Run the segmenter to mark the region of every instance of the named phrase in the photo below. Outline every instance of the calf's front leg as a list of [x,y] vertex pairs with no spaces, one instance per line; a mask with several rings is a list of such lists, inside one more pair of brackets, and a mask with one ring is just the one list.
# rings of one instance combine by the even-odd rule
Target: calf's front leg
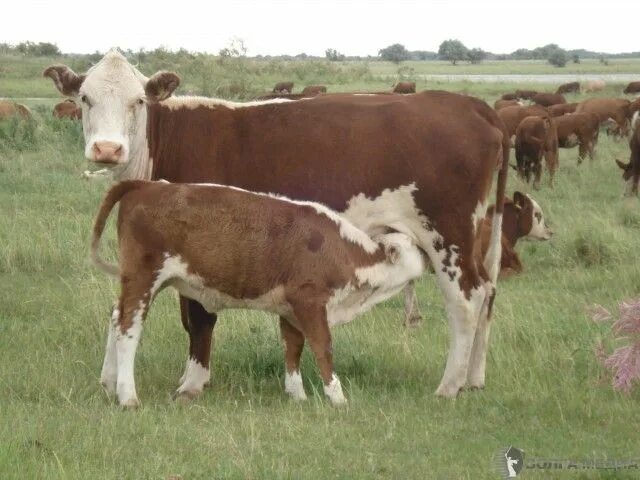
[[304,346],[305,341],[304,336],[298,329],[291,325],[287,319],[280,317],[280,325],[281,335],[285,351],[285,391],[293,400],[302,401],[308,399],[304,390],[300,369],[300,359]]

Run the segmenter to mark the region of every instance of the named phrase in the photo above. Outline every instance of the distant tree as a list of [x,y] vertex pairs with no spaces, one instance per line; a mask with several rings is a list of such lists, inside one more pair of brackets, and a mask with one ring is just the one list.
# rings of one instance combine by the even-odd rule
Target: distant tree
[[340,53],[335,49],[330,48],[325,51],[325,57],[330,61],[341,61],[345,60],[345,55],[341,53]]
[[607,66],[609,65],[609,63],[608,59],[603,56],[605,55],[601,55],[599,58],[599,62],[604,65]]
[[580,64],[580,58],[578,54],[574,54],[572,58],[573,63],[576,64]]
[[438,53],[441,58],[449,61],[454,65],[456,65],[458,61],[462,61],[467,59],[468,50],[460,40],[454,39],[450,39],[442,42],[439,48]]
[[482,62],[487,56],[487,52],[479,48],[474,48],[470,50],[469,50],[467,54],[468,59],[470,63],[474,64],[478,64]]
[[247,47],[246,47],[243,39],[237,37],[233,37],[229,42],[227,46],[219,51],[219,56],[223,58],[232,57],[245,57],[247,52]]
[[559,49],[550,54],[548,58],[548,62],[553,65],[557,67],[565,67],[567,60],[567,56],[565,50]]
[[394,44],[379,50],[379,55],[381,59],[386,61],[390,61],[394,63],[399,63],[408,59],[409,57],[409,52],[403,45],[399,44]]

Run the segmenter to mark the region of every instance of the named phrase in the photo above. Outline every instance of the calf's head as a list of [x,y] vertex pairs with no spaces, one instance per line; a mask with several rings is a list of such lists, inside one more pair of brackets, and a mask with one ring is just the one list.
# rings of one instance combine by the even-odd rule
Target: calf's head
[[386,290],[398,290],[409,282],[418,278],[422,275],[425,269],[425,264],[423,254],[410,237],[402,233],[389,233],[378,236],[374,239],[383,247],[385,254],[385,270],[384,277],[380,286]]
[[[505,205],[505,209],[513,210],[512,215],[516,220],[515,222],[517,231],[514,238],[519,238],[523,237],[540,240],[547,240],[551,238],[553,234],[552,230],[546,225],[544,215],[542,209],[534,199],[526,194],[516,191],[513,196],[513,203],[509,206]],[[507,226],[505,218],[505,229]]]
[[164,100],[176,89],[180,81],[176,74],[168,72],[159,72],[148,78],[131,65],[121,53],[114,49],[109,52],[85,74],[79,75],[65,65],[52,65],[43,72],[44,76],[52,79],[57,89],[63,94],[74,99],[82,107],[82,118],[85,141],[85,155],[89,160],[106,167],[126,168],[131,156],[146,147],[146,104]]

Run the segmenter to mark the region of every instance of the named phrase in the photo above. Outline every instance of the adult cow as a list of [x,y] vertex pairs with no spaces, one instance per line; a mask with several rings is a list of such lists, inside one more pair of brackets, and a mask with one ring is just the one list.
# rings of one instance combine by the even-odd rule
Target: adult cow
[[30,109],[24,105],[19,103],[4,100],[0,100],[0,120],[7,119],[14,117],[19,117],[25,120],[29,119],[32,115]]
[[396,84],[393,89],[393,93],[405,94],[416,93],[416,82],[402,81],[397,83]]
[[557,128],[558,144],[560,148],[572,148],[579,145],[578,159],[578,163],[581,163],[588,153],[590,159],[594,159],[594,148],[597,143],[599,134],[599,120],[596,114],[588,113],[574,113],[553,118]]
[[541,93],[543,92],[535,94],[531,99],[534,103],[545,107],[549,107],[553,105],[563,104],[567,103],[565,98],[562,94],[552,93]]
[[580,83],[576,81],[575,82],[571,82],[560,85],[556,91],[556,94],[577,93],[580,91]]
[[[243,104],[201,97],[170,97],[179,84],[178,75],[160,71],[148,79],[113,49],[83,76],[62,65],[51,66],[44,72],[63,94],[79,98],[82,103],[87,158],[102,166],[109,165],[118,179],[164,179],[174,182],[207,182],[235,186],[252,191],[277,193],[293,198],[320,202],[342,213],[359,228],[370,234],[392,231],[408,234],[426,253],[435,268],[438,283],[445,297],[450,330],[450,349],[444,374],[436,394],[452,398],[466,385],[472,388],[483,388],[491,313],[500,258],[500,237],[510,141],[500,120],[487,104],[475,98],[439,91],[402,96],[364,95],[332,95],[296,102],[278,100]],[[217,316],[208,314],[199,303],[182,298],[183,323],[190,334],[190,361],[181,382],[208,382],[211,335]],[[473,257],[477,223],[484,217],[496,167],[499,171],[491,248],[482,264]],[[287,222],[273,226],[274,230],[287,229]]]
[[626,99],[612,98],[594,98],[588,99],[580,103],[576,109],[576,113],[592,113],[597,115],[601,124],[611,119],[617,124],[618,130],[622,136],[628,136],[628,124],[633,113],[630,101]]
[[627,94],[640,93],[640,81],[633,81],[628,84],[623,91],[623,93]]
[[59,118],[82,119],[82,109],[76,105],[75,101],[68,99],[55,105],[53,111],[53,116]]

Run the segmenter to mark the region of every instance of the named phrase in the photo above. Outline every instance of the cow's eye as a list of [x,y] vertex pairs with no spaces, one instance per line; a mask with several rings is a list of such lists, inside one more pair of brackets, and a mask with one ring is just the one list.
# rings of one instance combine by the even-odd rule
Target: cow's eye
[[82,95],[81,97],[81,101],[88,106],[91,106],[87,96],[86,95]]
[[142,105],[144,104],[144,100],[142,98],[137,100],[138,105]]

